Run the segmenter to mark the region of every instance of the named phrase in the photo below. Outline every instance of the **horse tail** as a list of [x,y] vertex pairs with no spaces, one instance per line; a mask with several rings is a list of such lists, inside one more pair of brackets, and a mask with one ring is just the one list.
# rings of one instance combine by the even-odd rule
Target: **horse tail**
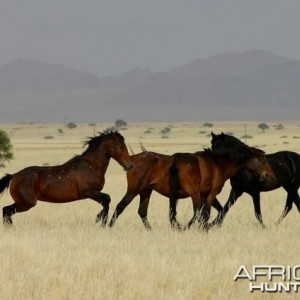
[[14,176],[10,174],[6,174],[5,176],[0,179],[0,193],[2,193],[7,187],[8,189],[9,184],[13,177]]
[[169,179],[170,197],[172,199],[178,199],[178,192],[180,188],[180,184],[179,171],[177,166],[176,157],[173,157],[171,167],[170,165],[169,172]]

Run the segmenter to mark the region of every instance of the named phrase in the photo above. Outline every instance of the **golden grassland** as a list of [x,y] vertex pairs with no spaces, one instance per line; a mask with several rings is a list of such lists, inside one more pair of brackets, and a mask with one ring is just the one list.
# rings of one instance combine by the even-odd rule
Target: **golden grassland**
[[[274,226],[285,205],[285,193],[283,189],[261,194],[262,213],[267,228],[263,229],[258,225],[253,212],[252,199],[247,195],[243,195],[229,212],[222,227],[206,233],[200,232],[195,228],[185,232],[171,231],[168,221],[168,199],[156,193],[152,195],[148,214],[153,230],[147,233],[137,213],[138,197],[133,201],[119,218],[114,229],[100,228],[95,224],[95,218],[101,207],[90,199],[66,204],[51,204],[38,202],[37,206],[27,212],[14,215],[14,230],[4,230],[1,226],[0,257],[1,264],[0,281],[0,299],[187,299],[296,299],[297,293],[263,294],[259,292],[249,293],[248,280],[234,282],[233,278],[241,265],[249,267],[260,264],[299,265],[300,233],[300,215],[295,206],[280,226]],[[230,132],[239,138],[246,132],[254,138],[247,139],[248,145],[258,147],[269,153],[285,149],[300,152],[300,128],[298,123],[283,123],[284,130],[276,130],[273,123],[265,133],[257,128],[258,123],[226,122],[214,123],[214,128],[206,128],[200,123],[181,123],[129,124],[128,129],[121,132],[130,148],[136,153],[140,152],[140,141],[148,150],[169,154],[176,152],[194,152],[210,145],[209,132]],[[72,130],[65,128],[60,124],[2,124],[0,128],[8,132],[14,147],[14,160],[1,169],[0,177],[32,165],[57,165],[84,151],[82,141],[107,127],[111,124],[98,124],[94,127],[83,124]],[[103,191],[111,195],[110,216],[126,190],[126,174],[118,164],[112,160],[106,174],[106,183]],[[178,219],[185,224],[192,215],[191,199],[183,199],[178,202]],[[218,198],[223,205],[228,197],[231,185],[227,182]],[[9,192],[5,192],[1,198],[2,207],[12,203]],[[171,129],[168,138],[162,138],[161,130],[168,125]],[[63,129],[64,134],[60,135],[57,129]],[[53,140],[44,138],[53,135]],[[212,218],[216,215],[213,210]]]

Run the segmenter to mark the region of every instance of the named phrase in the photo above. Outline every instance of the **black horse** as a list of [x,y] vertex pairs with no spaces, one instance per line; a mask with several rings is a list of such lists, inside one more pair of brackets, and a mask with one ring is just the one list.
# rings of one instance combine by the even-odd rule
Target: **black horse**
[[276,223],[279,224],[290,211],[294,202],[300,214],[300,200],[298,192],[300,184],[300,155],[297,153],[289,151],[282,151],[271,154],[267,154],[266,157],[275,175],[275,181],[272,182],[263,180],[254,173],[250,171],[246,170],[241,171],[235,176],[230,179],[231,185],[232,187],[229,198],[224,207],[223,210],[212,223],[212,225],[221,225],[225,216],[231,207],[244,192],[248,193],[252,197],[255,211],[255,215],[262,226],[264,226],[260,206],[260,192],[264,192],[274,190],[282,186],[286,190],[287,194],[286,204],[283,213]]
[[176,205],[177,199],[181,198],[192,197],[194,215],[187,225],[188,229],[197,220],[203,229],[209,229],[208,219],[209,221],[211,207],[216,201],[216,197],[221,191],[227,179],[238,174],[241,170],[246,169],[256,173],[260,179],[270,183],[274,181],[274,174],[262,150],[250,147],[234,137],[223,133],[217,135],[212,133],[211,148],[203,151],[192,154],[188,153],[177,153],[172,156],[173,158],[169,170],[170,200],[170,212],[171,216],[176,222]]

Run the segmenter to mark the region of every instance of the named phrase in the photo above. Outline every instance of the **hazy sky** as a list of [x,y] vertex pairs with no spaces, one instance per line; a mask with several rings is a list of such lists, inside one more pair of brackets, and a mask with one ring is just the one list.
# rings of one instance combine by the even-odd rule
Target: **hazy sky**
[[226,52],[256,49],[264,49],[280,55],[300,59],[300,0],[152,0],[0,0],[0,66],[18,58],[28,58],[50,63],[62,64],[69,67],[92,72],[101,76],[116,75],[134,68],[149,68],[153,71],[163,71],[178,67],[198,58],[203,58]]

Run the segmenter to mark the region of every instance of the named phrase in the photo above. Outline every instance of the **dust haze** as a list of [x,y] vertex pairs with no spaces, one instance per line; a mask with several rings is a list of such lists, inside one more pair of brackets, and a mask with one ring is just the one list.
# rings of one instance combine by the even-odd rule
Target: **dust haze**
[[[0,100],[3,105],[0,114],[0,122],[60,122],[66,119],[82,122],[109,121],[120,117],[129,121],[168,121],[227,120],[297,119],[299,110],[299,87],[300,34],[298,29],[300,8],[299,1],[245,1],[231,0],[224,2],[194,1],[158,1],[134,0],[124,1],[66,0],[42,1],[32,0],[26,1],[1,1],[0,8],[0,30],[1,40],[0,63]],[[40,67],[36,68],[35,62],[41,63]],[[247,53],[249,58],[240,55]]]

